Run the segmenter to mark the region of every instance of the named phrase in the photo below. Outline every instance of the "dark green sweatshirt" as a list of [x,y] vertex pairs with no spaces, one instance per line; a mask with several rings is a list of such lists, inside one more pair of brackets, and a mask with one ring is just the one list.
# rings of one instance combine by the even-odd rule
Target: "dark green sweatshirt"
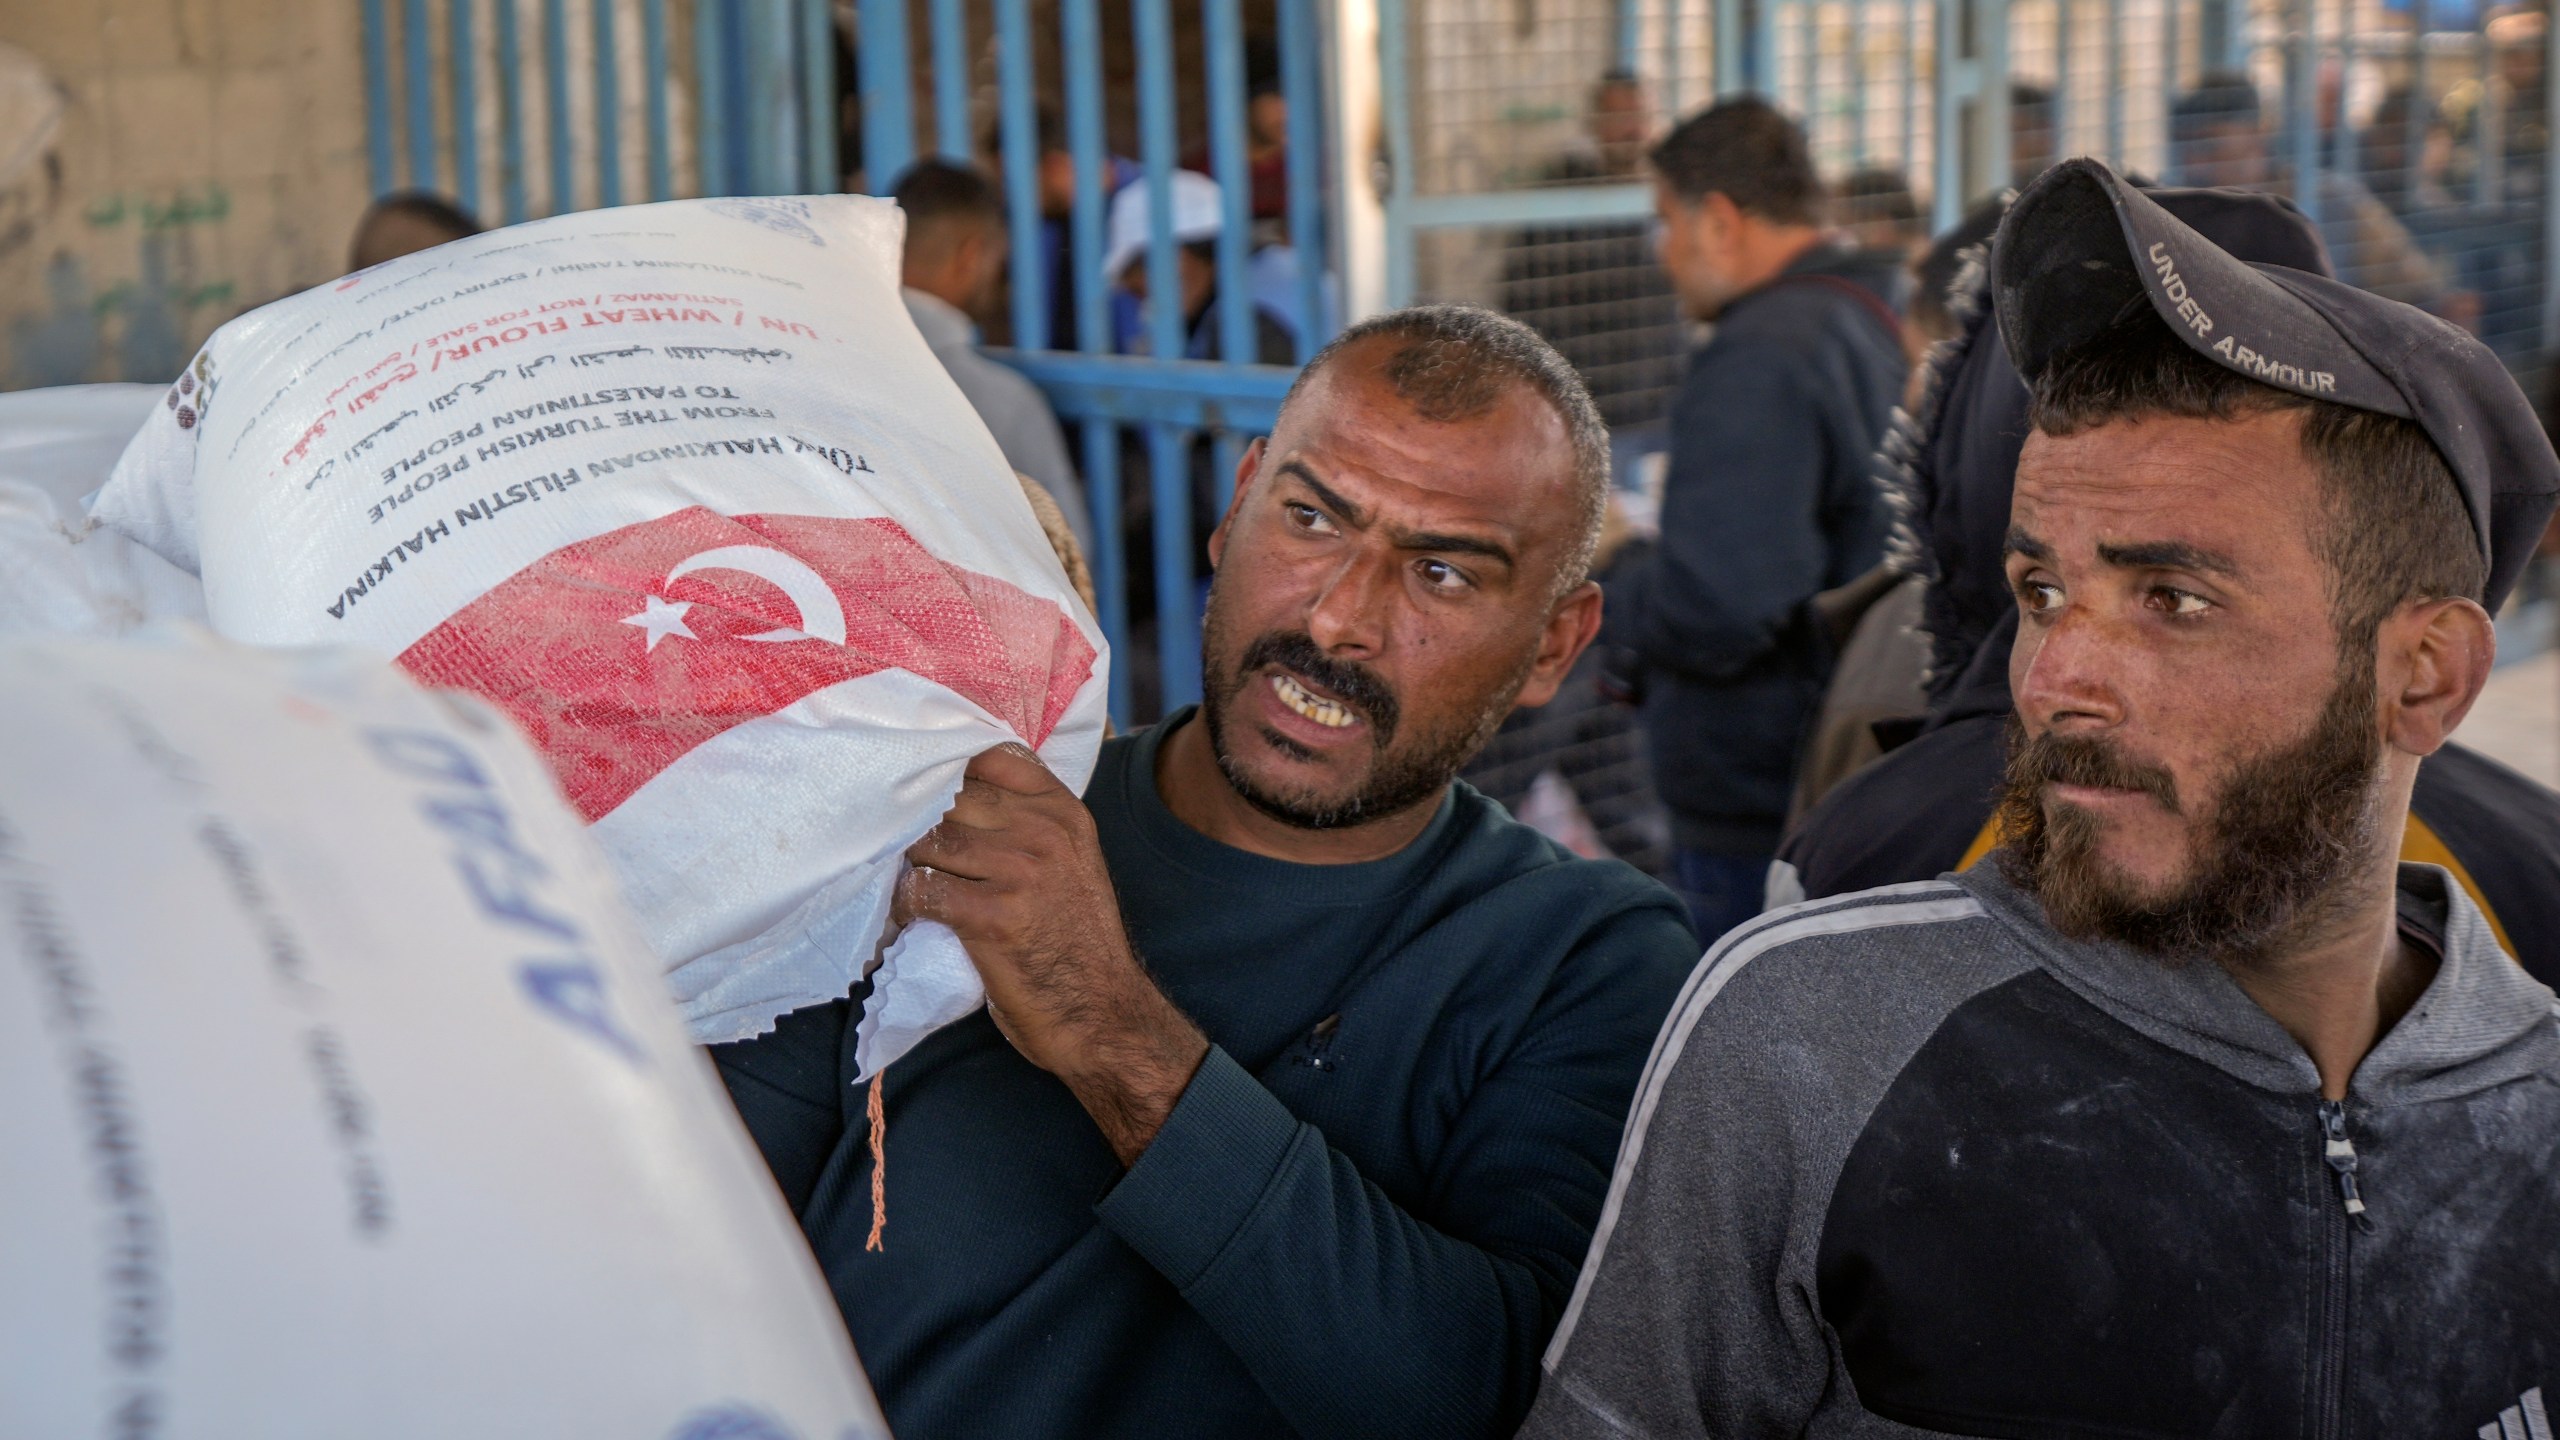
[[867,1253],[871,1171],[848,1017],[857,999],[788,1016],[774,1033],[712,1052],[813,1245],[894,1429],[922,1440],[1113,1436],[1507,1436],[1533,1397],[1538,1356],[1568,1294],[1604,1197],[1628,1102],[1655,1033],[1699,952],[1675,899],[1626,865],[1573,859],[1461,783],[1403,853],[1369,864],[1306,867],[1213,843],[1173,818],[1152,783],[1158,743],[1190,713],[1104,747],[1088,796],[1136,951],[1214,1047],[1151,1147],[1125,1172],[1069,1090],[1016,1054],[982,1014],[938,1032],[886,1072],[886,1251]]

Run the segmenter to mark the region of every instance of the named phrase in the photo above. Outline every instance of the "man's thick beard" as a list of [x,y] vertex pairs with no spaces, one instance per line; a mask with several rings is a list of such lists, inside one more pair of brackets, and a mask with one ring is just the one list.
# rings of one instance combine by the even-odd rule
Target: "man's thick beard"
[[2346,880],[2369,863],[2379,842],[2377,807],[2382,746],[2375,728],[2376,675],[2370,654],[2343,663],[2341,676],[2307,737],[2242,764],[2201,810],[2184,881],[2165,891],[2149,892],[2098,855],[2099,820],[2086,809],[2058,803],[2049,817],[2043,791],[2055,782],[2141,790],[2178,812],[2181,808],[2167,772],[2127,760],[2104,739],[2050,734],[2028,740],[2013,713],[2008,725],[2010,756],[1999,813],[2000,863],[2010,881],[2038,898],[2053,928],[2073,939],[2117,942],[2173,965],[2207,958],[2238,969],[2258,966],[2354,907]]
[[[1419,733],[1401,755],[1392,746],[1405,715],[1396,695],[1366,667],[1333,659],[1302,631],[1271,631],[1255,639],[1232,668],[1207,676],[1201,710],[1214,758],[1232,789],[1265,816],[1303,830],[1343,829],[1400,812],[1439,794],[1507,717],[1535,659],[1533,651],[1504,685],[1488,696],[1481,711],[1440,733]],[[1274,664],[1302,674],[1366,718],[1377,757],[1366,783],[1350,796],[1328,803],[1308,795],[1276,793],[1257,784],[1235,757],[1226,713],[1263,666]],[[1204,653],[1212,658],[1226,651],[1225,630],[1213,585],[1204,632]],[[1252,741],[1293,749],[1287,738],[1266,732]]]

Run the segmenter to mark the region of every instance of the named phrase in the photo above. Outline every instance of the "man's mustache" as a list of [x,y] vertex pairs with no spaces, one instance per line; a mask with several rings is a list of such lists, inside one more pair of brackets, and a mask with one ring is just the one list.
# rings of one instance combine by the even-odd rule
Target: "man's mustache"
[[2165,768],[2128,759],[2111,742],[2092,736],[2067,736],[2049,733],[2028,740],[2019,750],[2011,771],[2016,779],[2040,786],[2058,784],[2132,791],[2149,795],[2173,814],[2182,813],[2173,777]]
[[1271,665],[1296,673],[1363,715],[1370,723],[1374,743],[1382,748],[1393,735],[1401,709],[1392,690],[1365,667],[1330,657],[1304,632],[1275,631],[1264,634],[1249,645],[1238,664],[1236,682],[1239,687],[1255,672]]

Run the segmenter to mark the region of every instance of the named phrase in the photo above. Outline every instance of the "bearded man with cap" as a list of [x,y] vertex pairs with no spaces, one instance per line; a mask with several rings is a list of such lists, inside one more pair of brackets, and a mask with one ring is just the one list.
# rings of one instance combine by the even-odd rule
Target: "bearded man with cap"
[[2548,518],[2560,470],[2521,393],[2478,342],[2423,313],[2296,270],[2237,262],[2093,160],[2048,171],[2005,217],[1991,259],[2000,334],[2034,398],[2003,549],[2020,620],[2009,671],[2019,720],[1996,865],[1764,914],[1709,952],[1655,1045],[1591,1253],[1551,1348],[1529,1436],[2551,1435],[2545,1392],[2560,1379],[2560,1049],[2551,992],[2503,955],[2477,907],[2445,871],[2394,854],[2417,770],[2478,696],[2494,647],[2481,595],[2523,559],[2491,540]]
[[[1898,420],[1886,448],[1902,493],[1903,556],[1928,578],[1919,627],[1927,635],[1931,683],[1927,710],[1880,759],[1842,781],[1790,830],[1768,877],[1769,907],[1931,877],[1981,864],[2000,842],[1998,808],[2012,712],[2008,667],[2019,616],[2003,560],[2014,473],[2028,429],[2030,397],[2000,342],[1987,267],[1978,260],[1958,272],[1946,301],[1962,328],[1927,359],[1920,401]],[[2480,908],[2503,946],[2546,984],[2560,984],[2560,795],[2459,744],[2447,743],[2420,765],[2401,839],[2402,859],[2445,866]],[[2313,224],[2283,198],[2234,189],[2153,189],[2150,198],[2235,258],[2328,275],[2329,264]],[[2494,615],[2539,537],[2512,512],[2490,535],[2493,565],[2483,604]],[[1997,206],[1973,218],[1986,242]]]

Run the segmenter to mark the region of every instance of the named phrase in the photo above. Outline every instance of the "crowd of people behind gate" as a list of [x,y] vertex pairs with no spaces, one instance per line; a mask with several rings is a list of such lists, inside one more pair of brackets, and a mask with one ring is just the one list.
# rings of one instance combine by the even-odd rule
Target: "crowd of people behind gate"
[[[911,850],[897,918],[947,923],[967,941],[990,1007],[929,1037],[868,1092],[852,1083],[862,991],[711,1053],[816,1255],[893,1425],[906,1435],[2471,1434],[2545,1440],[2560,1369],[2560,797],[2450,741],[2495,655],[2491,618],[2523,577],[2560,497],[2560,470],[2484,285],[2514,235],[2440,221],[2481,127],[2388,108],[2297,208],[2246,80],[2212,76],[2177,103],[2167,184],[2055,156],[2050,95],[2014,94],[2019,187],[1932,240],[1895,176],[1824,185],[1798,124],[1758,99],[1722,101],[1640,146],[1641,87],[1614,73],[1592,90],[1594,154],[1555,178],[1649,182],[1656,222],[1521,236],[1502,284],[1524,319],[1437,305],[1362,320],[1314,356],[1205,527],[1204,698],[1108,745],[1082,797],[1009,748],[981,756],[949,814]],[[1018,467],[1081,509],[1053,417],[975,348],[1006,240],[988,177],[936,161],[907,175],[909,308]],[[1186,173],[1171,188],[1185,336],[1214,330],[1216,194]],[[1611,436],[1659,403],[1667,457],[1649,507],[1611,483]],[[1547,757],[1603,740],[1649,757],[1651,785],[1600,793]],[[1115,194],[1108,278],[1146,304],[1144,186]],[[1579,263],[1603,272],[1625,329],[1594,331],[1563,305]],[[1294,359],[1293,316],[1256,293],[1263,359]],[[1625,335],[1685,333],[1705,338],[1658,374]],[[1535,802],[1574,812],[1581,854],[1520,822]],[[469,223],[404,201],[377,218],[389,230]],[[2393,134],[2424,151],[2386,179]]]

